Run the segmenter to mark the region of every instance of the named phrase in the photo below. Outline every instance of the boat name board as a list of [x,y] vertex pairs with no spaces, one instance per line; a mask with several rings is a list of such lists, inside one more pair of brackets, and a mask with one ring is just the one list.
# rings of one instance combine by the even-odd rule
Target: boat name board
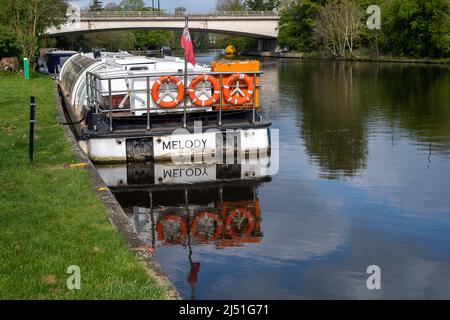
[[178,156],[182,154],[188,155],[189,154],[213,154],[216,150],[216,134],[212,132],[202,132],[204,133],[175,134],[164,136],[154,137],[153,150],[155,159],[164,158],[170,158]]
[[162,141],[162,146],[163,150],[176,150],[191,149],[206,148],[207,140],[208,139],[196,139],[192,140],[189,139],[184,141],[180,140]]

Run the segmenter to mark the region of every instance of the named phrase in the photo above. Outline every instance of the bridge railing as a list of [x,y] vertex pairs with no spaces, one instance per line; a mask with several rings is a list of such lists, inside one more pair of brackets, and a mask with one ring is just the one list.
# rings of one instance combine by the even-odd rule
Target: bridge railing
[[[82,10],[80,14],[81,17],[92,18],[100,17],[105,18],[112,17],[110,18],[119,17],[137,17],[135,18],[144,17],[184,17],[184,12],[156,11],[112,11],[108,10],[96,11]],[[189,13],[189,17],[213,17],[230,16],[243,17],[247,16],[251,17],[264,16],[277,16],[278,14],[272,11],[213,11],[215,12],[193,13]]]

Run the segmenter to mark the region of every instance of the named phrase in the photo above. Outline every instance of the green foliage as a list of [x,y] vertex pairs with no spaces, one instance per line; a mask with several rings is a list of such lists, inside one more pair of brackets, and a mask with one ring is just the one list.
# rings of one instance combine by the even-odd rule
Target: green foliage
[[89,5],[89,10],[94,11],[101,11],[103,10],[102,3],[100,0],[93,0],[90,6]]
[[257,48],[257,39],[254,39],[245,37],[231,36],[218,35],[216,36],[215,47],[224,49],[227,45],[231,44],[235,47],[238,52],[244,50],[256,50]]
[[207,33],[201,32],[192,32],[193,31],[190,32],[192,37],[194,48],[199,49],[204,49],[209,48],[211,47],[209,35]]
[[217,0],[216,5],[216,9],[219,11],[241,11],[245,8],[241,0]]
[[[109,51],[128,50],[133,50],[134,48],[135,38],[133,33],[128,31],[111,31],[107,32],[89,33],[85,37],[88,43],[92,44],[92,47],[105,48]],[[88,49],[90,47],[83,47]]]
[[415,57],[450,57],[450,2],[447,0],[390,0],[382,8],[382,36],[380,41],[385,51],[391,52],[396,55],[407,55]]
[[0,24],[0,57],[9,56],[14,56],[18,55],[18,51],[16,45],[16,39],[13,32],[11,28],[5,25]]
[[94,48],[104,48],[109,51],[128,50],[133,50],[135,47],[135,36],[133,32],[129,31],[109,31],[105,32],[98,32],[79,34],[71,34],[58,37],[56,47],[74,50],[78,50],[81,48],[86,52],[90,51]]
[[246,0],[245,3],[246,8],[250,10],[257,11],[271,11],[276,8],[280,5],[280,0]]
[[57,27],[64,21],[67,4],[64,0],[36,0],[32,1],[26,0],[17,0],[13,1],[7,0],[0,0],[0,21],[13,31],[17,46],[21,57],[28,57],[30,61],[30,69],[33,70],[35,62],[35,55],[37,51],[39,37],[43,35],[46,29],[50,27]]
[[105,5],[104,10],[109,11],[120,11],[121,9],[119,5],[113,2],[110,2]]
[[321,8],[313,29],[313,36],[316,42],[320,47],[329,52],[334,56],[346,57],[348,49],[350,56],[353,56],[353,50],[356,44],[360,39],[364,29],[363,21],[364,13],[357,0],[330,0]]
[[143,0],[123,0],[119,3],[119,7],[123,10],[131,11],[136,10],[142,10],[145,8],[145,4]]
[[171,41],[173,37],[173,32],[166,30],[141,30],[137,31],[133,31],[135,39],[134,46],[136,49],[154,49],[161,46],[171,45]]
[[283,8],[280,13],[280,18],[278,30],[278,41],[281,46],[288,46],[291,50],[306,51],[310,51],[313,47],[312,33],[315,20],[321,6],[317,1],[307,0],[299,0],[289,7]]
[[176,7],[174,11],[177,13],[184,12],[188,11],[187,10],[186,8],[182,6],[177,6],[179,7]]
[[[361,41],[357,44],[367,47],[378,56],[379,43],[383,53],[397,56],[450,58],[450,0],[357,0],[358,7],[360,7],[361,13],[364,17],[368,17],[364,10],[371,4],[378,4],[381,8],[381,30],[369,30],[364,26],[361,35]],[[280,11],[280,19],[278,33],[278,40],[281,46],[287,46],[291,49],[305,52],[308,51],[321,49],[320,45],[313,42],[314,35],[313,31],[318,25],[318,13],[319,9],[332,2],[328,0],[297,0],[292,2],[285,3]]]

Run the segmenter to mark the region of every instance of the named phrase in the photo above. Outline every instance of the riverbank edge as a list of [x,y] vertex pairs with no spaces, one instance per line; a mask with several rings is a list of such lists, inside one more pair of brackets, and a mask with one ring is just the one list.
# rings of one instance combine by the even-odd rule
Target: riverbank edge
[[246,56],[266,57],[275,58],[297,59],[300,60],[311,60],[334,61],[344,61],[367,62],[397,63],[420,64],[436,64],[443,65],[450,64],[450,60],[437,60],[419,59],[407,58],[403,59],[397,58],[386,58],[386,57],[378,59],[364,58],[340,58],[320,57],[306,56],[302,53],[288,52],[280,52],[264,51],[260,52],[256,51],[242,51],[239,55]]
[[[126,241],[131,252],[136,255],[144,269],[151,278],[155,279],[156,283],[166,289],[168,300],[181,300],[181,296],[170,279],[168,277],[161,266],[149,251],[144,242],[138,238],[138,234],[135,228],[128,219],[122,208],[115,198],[110,190],[106,185],[93,164],[86,154],[79,145],[71,129],[65,124],[63,128],[65,138],[69,143],[73,153],[79,162],[87,163],[86,170],[88,170],[91,183],[96,190],[96,194],[107,210],[109,219],[111,223]],[[57,115],[57,120],[61,123],[67,122],[63,109],[56,81],[54,81],[54,98],[56,103]]]

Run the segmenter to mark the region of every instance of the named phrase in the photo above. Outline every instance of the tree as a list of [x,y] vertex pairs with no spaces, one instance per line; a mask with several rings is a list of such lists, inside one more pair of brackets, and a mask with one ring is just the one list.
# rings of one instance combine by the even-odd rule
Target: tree
[[280,5],[280,0],[245,0],[245,5],[247,9],[255,11],[271,11],[276,8]]
[[123,0],[119,3],[119,7],[123,10],[132,11],[136,10],[136,11],[145,9],[145,4],[143,0]]
[[10,27],[6,25],[0,24],[0,58],[2,57],[15,56],[17,55],[17,49],[15,45],[16,39],[13,32]]
[[244,9],[244,6],[241,0],[217,0],[216,7],[217,11],[240,11]]
[[93,0],[90,6],[89,5],[89,10],[92,11],[101,11],[103,10],[102,3],[100,0]]
[[216,35],[215,40],[215,46],[218,48],[225,48],[227,45],[232,44],[236,49],[239,52],[243,50],[256,50],[258,43],[257,39],[250,38],[246,37],[233,36],[223,35]]
[[309,0],[298,0],[291,4],[291,6],[287,6],[281,9],[280,14],[280,18],[278,28],[278,41],[281,46],[288,46],[290,49],[302,51],[310,51],[313,47],[312,34],[315,21],[321,7],[320,2]]
[[14,33],[21,57],[27,57],[30,61],[30,70],[34,69],[35,62],[34,58],[38,47],[38,42],[39,36],[43,35],[46,29],[52,27],[56,27],[65,21],[65,14],[67,7],[67,3],[62,0],[17,0],[13,1],[7,0],[0,0],[0,5],[2,9],[0,13],[0,19],[8,24],[8,26]]
[[83,43],[80,46],[88,50],[95,48],[104,48],[108,51],[129,50],[134,49],[135,39],[133,32],[127,31],[109,31],[107,32],[99,32],[89,33],[85,34]]
[[450,57],[450,4],[448,0],[392,0],[382,7],[383,16],[382,23],[382,35],[380,41],[385,50],[388,50],[397,55],[406,55],[418,57],[432,56],[433,57]]
[[142,49],[153,49],[159,46],[170,45],[170,41],[173,32],[168,30],[140,30],[138,31],[133,31],[135,38],[135,48]]
[[107,4],[106,4],[104,8],[104,10],[109,11],[120,11],[121,9],[121,8],[118,4],[111,2]]
[[208,34],[204,32],[192,32],[192,38],[194,46],[194,47],[198,49],[203,48],[209,48],[210,46],[210,40]]
[[186,8],[182,6],[177,6],[179,7],[176,7],[174,11],[176,12],[174,13],[182,13],[187,11],[187,10]]
[[352,56],[355,43],[360,37],[364,26],[362,20],[363,20],[364,12],[354,0],[330,0],[325,6],[320,9],[318,18],[314,27],[314,35],[315,41],[331,52],[335,56],[345,57],[347,48]]

